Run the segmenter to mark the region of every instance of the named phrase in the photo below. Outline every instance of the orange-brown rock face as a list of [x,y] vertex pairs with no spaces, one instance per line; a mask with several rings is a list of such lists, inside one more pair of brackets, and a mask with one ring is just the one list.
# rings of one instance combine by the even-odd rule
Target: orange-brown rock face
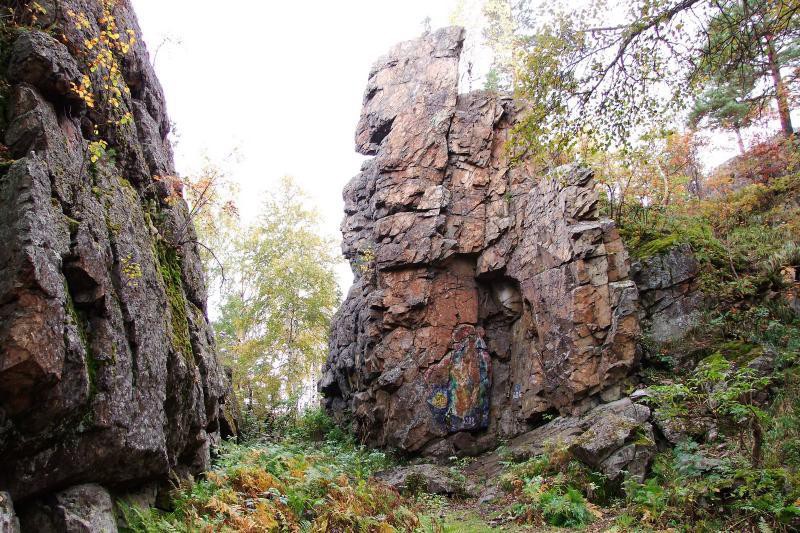
[[329,356],[320,385],[328,409],[338,416],[352,415],[360,435],[372,443],[427,454],[475,453],[536,426],[546,412],[579,413],[593,406],[601,392],[606,399],[635,364],[637,328],[637,288],[628,278],[628,259],[613,222],[599,218],[593,179],[587,171],[571,167],[559,168],[542,177],[523,164],[509,167],[504,146],[519,107],[511,99],[485,92],[458,95],[458,64],[464,32],[460,28],[447,28],[396,46],[373,66],[355,139],[358,151],[372,157],[345,189],[344,250],[357,277],[334,323]]

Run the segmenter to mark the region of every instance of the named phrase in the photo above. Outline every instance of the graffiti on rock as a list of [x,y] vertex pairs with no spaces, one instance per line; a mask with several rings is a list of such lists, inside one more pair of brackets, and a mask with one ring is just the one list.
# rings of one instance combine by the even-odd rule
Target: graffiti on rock
[[454,330],[452,349],[428,376],[438,375],[445,378],[447,382],[432,384],[428,397],[428,403],[435,421],[444,426],[451,432],[488,428],[491,381],[491,358],[480,331],[471,325],[461,325]]

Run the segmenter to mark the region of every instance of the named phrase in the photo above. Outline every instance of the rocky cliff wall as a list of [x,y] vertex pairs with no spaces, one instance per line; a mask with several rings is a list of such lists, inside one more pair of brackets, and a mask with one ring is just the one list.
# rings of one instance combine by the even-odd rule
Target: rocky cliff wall
[[651,339],[659,343],[677,341],[684,337],[692,327],[696,326],[704,298],[699,288],[700,265],[695,257],[690,245],[684,244],[673,247],[661,254],[639,260],[631,264],[631,276],[639,288],[644,327]]
[[636,360],[637,289],[628,276],[629,261],[613,222],[600,218],[591,173],[567,166],[540,176],[528,163],[509,165],[504,144],[520,108],[511,99],[482,91],[458,95],[458,65],[464,30],[447,28],[398,45],[373,65],[356,134],[356,150],[371,157],[344,190],[346,216],[342,225],[344,255],[350,260],[356,279],[334,322],[329,357],[319,386],[328,409],[340,418],[352,417],[362,438],[373,444],[436,455],[476,453],[538,425],[552,414],[581,414],[605,399],[619,398],[618,382],[629,374]]
[[40,0],[36,2],[4,1],[0,70],[1,138],[0,155],[0,448],[0,490],[9,491],[16,503],[87,481],[122,487],[204,468],[209,461],[209,446],[219,436],[219,415],[226,388],[206,314],[206,292],[192,224],[175,175],[163,93],[151,65],[132,7],[127,0]]

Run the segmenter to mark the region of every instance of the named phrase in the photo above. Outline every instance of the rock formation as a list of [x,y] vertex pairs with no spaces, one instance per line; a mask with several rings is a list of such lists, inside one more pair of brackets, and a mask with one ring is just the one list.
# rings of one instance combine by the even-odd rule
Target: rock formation
[[351,416],[361,437],[373,444],[433,455],[474,454],[536,427],[552,414],[582,414],[604,400],[619,398],[618,382],[629,374],[636,360],[637,289],[628,276],[629,261],[613,222],[598,217],[598,199],[591,172],[568,166],[543,174],[530,163],[509,164],[505,144],[521,106],[509,98],[484,91],[458,95],[458,66],[464,30],[447,28],[398,45],[373,65],[356,134],[356,150],[371,157],[344,190],[343,250],[357,278],[334,321],[329,355],[320,384],[327,409],[339,417]]
[[631,264],[631,277],[635,282],[639,291],[647,331],[652,339],[657,342],[668,342],[680,339],[696,324],[703,301],[703,296],[699,289],[699,279],[700,266],[689,244],[683,244],[672,248],[662,254],[646,258]]
[[[53,504],[68,507],[86,500],[107,508],[107,497],[95,483],[110,487],[126,487],[204,468],[209,460],[209,446],[219,435],[219,415],[227,384],[217,361],[212,333],[206,315],[206,292],[191,220],[175,177],[163,94],[142,41],[128,42],[141,34],[128,0],[41,0],[37,3],[2,1],[12,15],[2,30],[0,77],[0,243],[0,425],[0,490],[9,491],[16,504],[59,491]],[[112,52],[113,60],[90,67],[99,50]],[[103,49],[101,31],[119,43]],[[92,85],[93,100],[79,91]]]
[[[559,417],[533,430],[511,440],[503,452],[506,460],[522,461],[546,453],[550,450],[559,449],[568,451],[571,455],[612,481],[621,481],[626,474],[640,482],[644,479],[649,464],[656,452],[656,440],[650,419],[651,411],[647,406],[637,403],[626,397],[609,403],[599,405],[584,415],[576,417]],[[494,452],[483,456],[467,469],[468,474],[491,480],[500,471],[503,458],[500,453]]]

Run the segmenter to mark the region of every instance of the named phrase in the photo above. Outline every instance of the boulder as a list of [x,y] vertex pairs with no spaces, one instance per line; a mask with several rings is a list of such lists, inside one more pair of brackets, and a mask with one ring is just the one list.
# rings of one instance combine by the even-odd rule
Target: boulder
[[[598,406],[581,416],[570,416],[558,417],[547,423],[510,441],[502,453],[515,461],[523,461],[543,454],[566,451],[577,460],[604,474],[612,481],[620,480],[625,475],[640,482],[644,479],[648,467],[656,452],[656,444],[650,419],[651,413],[648,407],[633,402],[628,397]],[[480,458],[466,469],[472,477],[494,478],[502,468],[502,458],[497,451]]]
[[449,468],[439,465],[424,463],[408,466],[398,467],[376,473],[374,477],[401,492],[422,492],[450,496],[463,494],[465,489],[464,480],[455,475]]
[[511,166],[505,144],[522,107],[508,96],[481,91],[458,95],[458,63],[464,36],[462,28],[444,28],[396,46],[371,69],[356,135],[356,150],[371,157],[344,190],[343,252],[352,265],[355,281],[333,321],[329,354],[319,385],[327,409],[340,420],[350,419],[362,439],[371,444],[442,457],[477,454],[540,425],[545,413],[581,414],[603,399],[617,399],[621,393],[617,384],[631,372],[637,358],[638,292],[628,275],[628,258],[613,222],[598,215],[598,196],[591,171],[569,165],[543,174],[531,161]]
[[21,515],[21,523],[24,530],[41,533],[117,533],[118,530],[114,514],[111,496],[103,487],[95,484],[85,484],[72,487],[52,495],[45,500],[40,500],[28,505]]

